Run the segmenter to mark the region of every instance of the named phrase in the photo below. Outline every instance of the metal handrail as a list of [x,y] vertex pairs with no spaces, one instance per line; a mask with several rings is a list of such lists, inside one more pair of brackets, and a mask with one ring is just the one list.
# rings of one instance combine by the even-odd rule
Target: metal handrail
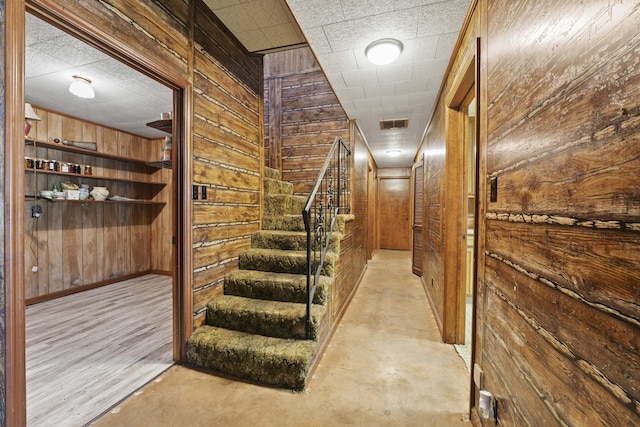
[[306,284],[307,290],[306,313],[306,331],[307,339],[311,339],[312,320],[311,315],[311,308],[317,286],[324,264],[326,254],[330,244],[331,237],[337,216],[341,212],[350,213],[350,165],[349,158],[351,151],[345,142],[340,137],[336,137],[305,206],[302,212],[307,238],[306,248],[307,252],[307,273]]

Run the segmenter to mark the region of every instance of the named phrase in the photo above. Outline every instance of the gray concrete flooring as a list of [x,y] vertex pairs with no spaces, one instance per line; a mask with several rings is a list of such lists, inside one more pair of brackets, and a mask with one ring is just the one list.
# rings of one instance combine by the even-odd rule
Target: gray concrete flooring
[[175,366],[96,421],[95,426],[310,426],[352,425],[356,426],[469,426],[468,416],[469,376],[464,363],[452,345],[443,344],[419,278],[411,273],[411,253],[404,251],[378,250],[375,254],[351,303],[304,392],[298,393],[235,381]]

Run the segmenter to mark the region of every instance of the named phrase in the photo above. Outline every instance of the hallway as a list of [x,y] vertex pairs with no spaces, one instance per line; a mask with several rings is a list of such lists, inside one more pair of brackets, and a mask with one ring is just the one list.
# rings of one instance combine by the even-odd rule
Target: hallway
[[375,254],[352,301],[304,392],[298,393],[238,382],[175,366],[98,420],[94,426],[179,426],[227,425],[284,426],[304,425],[313,426],[336,425],[469,426],[467,419],[469,377],[463,361],[452,346],[441,343],[436,325],[419,278],[411,273],[411,252],[379,250]]

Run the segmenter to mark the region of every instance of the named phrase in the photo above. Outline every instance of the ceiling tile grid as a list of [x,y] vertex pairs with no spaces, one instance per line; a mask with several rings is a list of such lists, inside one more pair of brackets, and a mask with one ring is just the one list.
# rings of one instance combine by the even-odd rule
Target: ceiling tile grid
[[[358,121],[379,167],[405,167],[411,165],[430,115],[444,74],[470,1],[462,0],[288,0],[286,1],[349,117]],[[375,66],[366,59],[364,52],[369,43],[381,38],[396,38],[404,44],[403,52],[395,63],[384,66]],[[380,131],[379,120],[409,117],[409,127],[402,130]],[[402,155],[389,158],[386,151],[391,147],[402,146]]]

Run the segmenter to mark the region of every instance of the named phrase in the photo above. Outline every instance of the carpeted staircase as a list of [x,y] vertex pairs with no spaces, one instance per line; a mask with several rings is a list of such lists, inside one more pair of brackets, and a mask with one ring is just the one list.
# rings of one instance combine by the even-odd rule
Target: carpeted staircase
[[304,389],[307,376],[322,341],[327,335],[326,326],[327,302],[340,250],[340,242],[344,228],[344,221],[338,221],[331,240],[331,250],[327,255],[312,307],[312,339],[307,341],[305,320],[306,306],[306,235],[301,213],[307,197],[294,196],[292,184],[280,181],[278,171],[266,167],[264,183],[264,205],[263,228],[252,236],[252,248],[239,255],[239,269],[225,277],[224,295],[211,302],[207,307],[206,324],[196,330],[188,340],[186,350],[188,363],[198,368],[223,373],[243,379],[296,390]]

